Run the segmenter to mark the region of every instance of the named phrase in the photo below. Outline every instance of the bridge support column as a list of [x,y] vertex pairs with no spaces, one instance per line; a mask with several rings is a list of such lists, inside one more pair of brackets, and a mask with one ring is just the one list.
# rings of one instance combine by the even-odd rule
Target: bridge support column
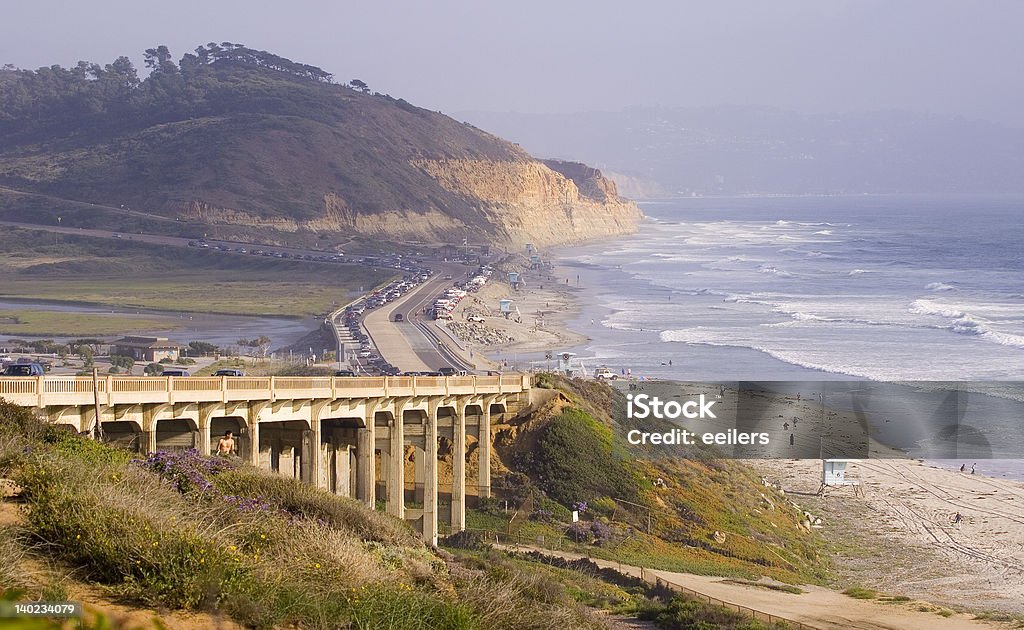
[[460,403],[457,407],[453,430],[453,452],[452,456],[453,468],[453,481],[451,499],[451,528],[453,533],[463,531],[465,527],[465,479],[466,457],[466,403]]
[[144,431],[145,443],[145,454],[152,453],[157,451],[157,434],[156,421],[153,421],[148,430]]
[[260,467],[260,429],[258,420],[252,420],[247,428],[248,444],[248,452],[246,456],[249,463],[258,468]]
[[437,410],[439,401],[431,401],[428,405],[428,410],[424,432],[424,460],[425,468],[423,514],[423,539],[427,544],[436,545],[438,540],[438,461],[437,457],[438,449]]
[[213,404],[205,403],[200,403],[197,426],[198,426],[198,443],[197,448],[202,456],[207,456],[211,455],[211,419],[214,409]]
[[389,454],[388,461],[389,467],[387,483],[387,512],[393,516],[403,520],[405,513],[405,502],[404,498],[405,482],[405,468],[404,409],[406,405],[405,399],[395,402],[394,415],[390,431]]
[[302,481],[318,488],[326,488],[326,484],[322,474],[324,457],[323,456],[321,415],[329,400],[311,401],[310,410],[310,431],[303,433],[301,469]]
[[375,507],[375,457],[374,453],[375,437],[375,430],[373,412],[368,412],[366,422],[368,426],[357,429],[357,498],[371,509]]
[[491,451],[491,414],[490,410],[491,400],[485,398],[478,428],[478,463],[479,469],[478,498],[489,498],[491,494],[491,478],[490,473]]

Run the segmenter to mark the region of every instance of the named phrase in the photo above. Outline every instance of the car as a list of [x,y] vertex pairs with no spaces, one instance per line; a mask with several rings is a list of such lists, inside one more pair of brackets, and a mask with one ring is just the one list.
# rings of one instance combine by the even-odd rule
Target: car
[[467,321],[471,322],[480,323],[484,323],[485,321],[484,317],[476,315],[472,315],[472,316],[467,317]]
[[437,370],[438,375],[447,377],[456,375],[458,371],[453,367],[442,367]]
[[185,370],[176,368],[172,368],[168,369],[164,369],[159,376],[165,376],[184,377],[191,376],[189,372]]
[[395,313],[393,316],[393,321],[396,322],[402,322],[404,321],[404,317],[402,313]]
[[334,372],[334,376],[339,377],[352,377],[356,376],[355,372],[351,370],[338,370]]
[[40,363],[19,363],[11,365],[4,369],[3,376],[18,376],[22,377],[33,376],[41,376],[45,375],[45,369]]
[[239,377],[245,376],[244,370],[239,369],[218,369],[214,374],[214,376]]
[[618,380],[618,375],[606,366],[601,366],[595,370],[595,378],[598,380]]

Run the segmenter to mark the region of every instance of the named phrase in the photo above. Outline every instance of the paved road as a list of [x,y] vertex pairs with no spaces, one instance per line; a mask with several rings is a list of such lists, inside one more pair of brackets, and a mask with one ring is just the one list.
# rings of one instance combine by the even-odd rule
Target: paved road
[[[147,234],[127,233],[105,230],[47,225],[5,221],[0,221],[0,226],[5,226],[44,231],[71,235],[113,239],[130,242],[136,242],[175,247],[188,247],[188,243],[198,241],[194,238]],[[273,252],[285,252],[291,254],[322,256],[329,256],[338,253],[333,251],[303,249],[299,248],[234,241],[204,240],[211,248],[215,245],[237,249],[241,246],[250,250],[256,249]],[[237,255],[244,255],[236,252],[224,252]]]
[[[372,311],[363,320],[366,330],[383,358],[403,371],[435,371],[444,367],[464,368],[461,362],[438,348],[436,341],[425,334],[419,324],[425,321],[421,313],[423,309],[431,305],[435,297],[473,268],[468,266],[449,263],[431,266],[439,273],[418,288],[395,301]],[[392,321],[396,313],[401,313],[406,321],[400,322]],[[452,275],[454,279],[445,279],[444,275]]]

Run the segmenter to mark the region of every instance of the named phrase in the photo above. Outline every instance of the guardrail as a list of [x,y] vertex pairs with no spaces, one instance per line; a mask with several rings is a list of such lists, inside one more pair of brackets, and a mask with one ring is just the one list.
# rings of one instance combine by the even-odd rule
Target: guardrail
[[[154,377],[102,376],[95,385],[101,405],[152,403],[199,402],[314,398],[323,399],[378,397],[517,393],[531,388],[531,377],[527,374],[506,374],[498,376],[412,377]],[[22,406],[38,407],[93,404],[95,400],[93,377],[87,376],[41,376],[37,377],[0,377],[0,398]]]

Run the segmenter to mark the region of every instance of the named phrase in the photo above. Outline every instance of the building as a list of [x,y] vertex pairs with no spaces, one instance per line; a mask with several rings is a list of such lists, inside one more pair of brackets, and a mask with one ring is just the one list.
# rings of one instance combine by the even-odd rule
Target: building
[[182,345],[162,337],[143,337],[129,336],[113,342],[111,354],[131,357],[137,361],[159,362],[164,359],[178,360]]

